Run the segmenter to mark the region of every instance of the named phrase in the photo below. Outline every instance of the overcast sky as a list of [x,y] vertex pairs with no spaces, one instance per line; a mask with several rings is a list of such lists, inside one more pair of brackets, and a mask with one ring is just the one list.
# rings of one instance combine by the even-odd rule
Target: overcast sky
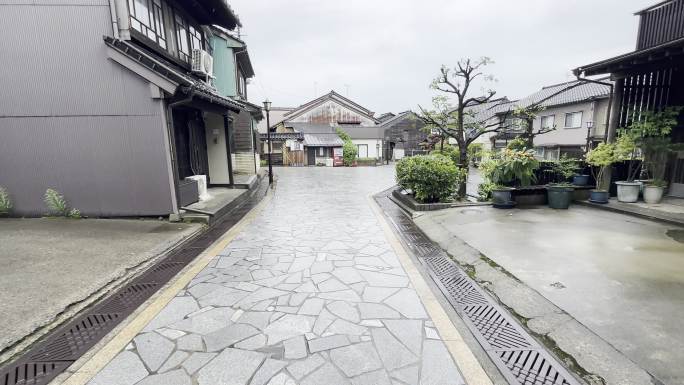
[[489,56],[496,62],[487,69],[498,81],[487,86],[497,90],[497,95],[518,99],[547,85],[572,80],[571,68],[634,50],[638,19],[633,13],[656,2],[651,0],[415,0],[227,0],[243,22],[242,36],[247,43],[256,75],[248,89],[250,102],[260,103],[266,96],[277,106],[298,106],[333,89],[379,114],[388,111],[397,112],[416,108],[416,104],[428,104],[434,92],[427,87],[442,65],[454,65],[459,58]]

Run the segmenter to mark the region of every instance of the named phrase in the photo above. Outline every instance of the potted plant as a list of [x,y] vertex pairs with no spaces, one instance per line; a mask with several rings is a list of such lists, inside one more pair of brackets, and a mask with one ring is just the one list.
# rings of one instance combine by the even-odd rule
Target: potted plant
[[638,199],[641,188],[641,183],[635,180],[636,175],[639,170],[639,168],[635,166],[637,158],[637,148],[636,143],[632,135],[624,131],[619,137],[616,144],[616,154],[619,160],[628,160],[628,170],[627,179],[623,181],[619,181],[615,182],[617,186],[617,197],[619,202],[633,203],[637,201]]
[[615,182],[618,186],[618,200],[624,202],[636,202],[642,183],[635,181],[635,177],[638,170],[634,165],[638,149],[644,154],[642,171],[646,171],[649,167],[657,169],[652,176],[654,180],[662,180],[664,173],[664,166],[669,148],[669,136],[673,129],[678,123],[678,118],[683,108],[679,106],[672,106],[657,112],[653,111],[646,111],[642,112],[639,120],[632,123],[626,128],[621,131],[617,144],[617,149],[622,158],[629,158],[629,169],[627,181]]
[[573,184],[567,183],[559,183],[555,184],[551,184],[547,186],[548,206],[555,209],[568,209],[572,200],[575,187]]
[[511,192],[515,189],[511,187],[495,184],[491,189],[492,201],[494,208],[511,208],[515,206],[515,202],[513,201]]
[[506,148],[481,163],[480,168],[486,183],[490,186],[494,206],[498,208],[512,208],[515,204],[512,198],[512,192],[516,186],[529,186],[536,178],[534,172],[539,166],[539,162],[534,156],[533,150],[515,150]]
[[609,193],[605,181],[605,170],[609,167],[616,161],[615,144],[613,143],[601,143],[596,147],[588,152],[586,158],[587,163],[592,166],[591,171],[596,181],[596,188],[590,192],[590,201],[596,203],[608,203],[609,197]]
[[658,204],[662,199],[665,187],[667,186],[667,182],[661,179],[656,179],[644,185],[643,194],[643,198],[645,203],[652,204]]

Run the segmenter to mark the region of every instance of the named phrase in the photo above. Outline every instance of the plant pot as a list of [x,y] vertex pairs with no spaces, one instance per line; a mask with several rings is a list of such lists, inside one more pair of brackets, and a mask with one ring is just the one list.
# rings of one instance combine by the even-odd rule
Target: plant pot
[[645,203],[652,204],[658,204],[662,200],[664,189],[665,188],[657,186],[649,185],[645,185],[643,191],[643,198]]
[[515,204],[512,199],[511,193],[511,189],[508,188],[504,189],[492,189],[492,196],[493,206],[496,208],[512,208]]
[[637,182],[617,181],[619,182],[615,182],[617,186],[617,197],[619,202],[632,203],[637,202],[641,186],[641,183]]
[[605,204],[608,203],[609,199],[609,192],[604,190],[591,190],[590,195],[589,201],[595,203]]
[[572,183],[573,185],[582,186],[586,186],[589,182],[589,175],[576,175],[573,177],[573,181]]
[[548,202],[548,207],[556,209],[568,209],[572,200],[574,189],[573,187],[563,186],[547,186]]

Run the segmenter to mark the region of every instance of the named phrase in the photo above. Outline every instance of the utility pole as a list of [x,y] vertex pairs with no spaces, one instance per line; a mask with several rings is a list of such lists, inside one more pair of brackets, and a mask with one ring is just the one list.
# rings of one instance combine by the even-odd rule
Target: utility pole
[[271,155],[272,151],[270,129],[270,111],[271,103],[267,98],[263,103],[265,112],[266,110],[267,130],[268,154],[268,167],[269,185],[272,185],[273,181],[272,163],[272,159]]

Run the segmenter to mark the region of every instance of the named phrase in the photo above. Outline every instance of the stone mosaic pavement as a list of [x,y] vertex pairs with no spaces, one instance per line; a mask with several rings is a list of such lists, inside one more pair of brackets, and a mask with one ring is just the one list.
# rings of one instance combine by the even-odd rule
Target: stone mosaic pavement
[[458,370],[384,235],[369,205],[367,195],[392,185],[393,170],[389,167],[348,169],[312,168],[284,168],[276,170],[279,180],[273,199],[254,221],[148,324],[89,384],[94,385],[182,385],[189,384],[212,385],[232,384],[273,385],[415,385],[447,385],[464,383]]

